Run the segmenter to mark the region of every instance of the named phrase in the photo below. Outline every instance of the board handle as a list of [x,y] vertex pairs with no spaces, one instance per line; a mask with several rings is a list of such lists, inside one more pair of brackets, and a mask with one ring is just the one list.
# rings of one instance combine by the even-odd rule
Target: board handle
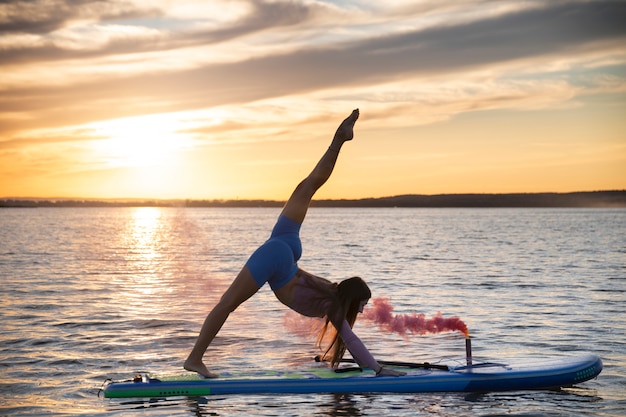
[[[422,363],[418,363],[398,361],[389,361],[379,360],[378,363],[382,365],[392,366],[403,367],[414,369],[433,369],[449,371],[451,369],[446,365],[433,364],[426,362]],[[340,362],[349,363],[357,363],[354,359],[347,358],[343,358]],[[317,362],[325,362],[321,356],[318,355],[313,359]]]

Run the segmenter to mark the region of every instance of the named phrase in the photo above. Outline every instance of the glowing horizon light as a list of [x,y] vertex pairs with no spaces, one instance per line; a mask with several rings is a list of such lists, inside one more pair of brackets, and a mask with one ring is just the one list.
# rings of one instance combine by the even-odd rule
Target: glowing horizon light
[[99,159],[104,162],[110,167],[139,167],[154,166],[161,163],[166,159],[174,158],[176,151],[192,146],[189,138],[182,133],[183,123],[178,120],[175,115],[156,114],[151,115],[118,119],[91,125],[95,132],[101,139],[95,140],[93,144],[94,151],[99,155]]

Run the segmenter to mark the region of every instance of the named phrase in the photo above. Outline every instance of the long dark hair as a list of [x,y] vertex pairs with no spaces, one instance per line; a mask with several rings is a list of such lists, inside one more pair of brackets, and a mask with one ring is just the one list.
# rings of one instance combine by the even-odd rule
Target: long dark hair
[[346,346],[339,334],[344,318],[352,329],[359,311],[360,302],[371,298],[371,291],[365,282],[359,277],[353,277],[340,282],[337,286],[336,301],[330,310],[326,318],[326,322],[322,327],[318,335],[317,346],[323,350],[322,345],[327,336],[330,340],[323,356],[323,360],[330,360],[332,366],[335,367],[339,364],[346,350]]

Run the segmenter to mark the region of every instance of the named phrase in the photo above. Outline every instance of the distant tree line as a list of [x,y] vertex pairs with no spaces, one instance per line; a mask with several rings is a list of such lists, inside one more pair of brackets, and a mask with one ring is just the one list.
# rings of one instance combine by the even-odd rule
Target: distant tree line
[[527,193],[505,194],[452,194],[430,195],[403,195],[390,197],[355,200],[318,200],[313,203],[317,206],[336,207],[423,207],[427,208],[464,207],[472,208],[506,207],[516,208],[533,207],[626,207],[626,190],[615,191],[576,192],[570,193]]
[[[377,198],[325,200],[313,200],[312,207],[344,207],[349,208],[384,207],[463,208],[485,208],[506,207],[517,208],[560,207],[599,208],[603,207],[610,208],[626,207],[626,190],[578,192],[566,193],[524,193],[502,194],[451,194],[429,195],[405,195]],[[285,202],[273,200],[122,200],[41,199],[14,199],[0,199],[0,208],[20,207],[25,208],[55,207],[234,207],[252,208],[257,207],[281,207]]]

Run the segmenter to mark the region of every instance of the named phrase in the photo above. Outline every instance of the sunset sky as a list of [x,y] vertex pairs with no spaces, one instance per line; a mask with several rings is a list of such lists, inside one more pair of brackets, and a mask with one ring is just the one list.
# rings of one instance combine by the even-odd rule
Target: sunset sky
[[354,107],[361,110],[354,141],[345,146],[332,179],[318,192],[317,198],[362,198],[405,194],[555,192],[626,189],[626,1],[354,0],[240,0],[119,0],[105,1],[35,0],[0,2],[0,197],[256,199],[286,199],[327,147],[338,124]]

